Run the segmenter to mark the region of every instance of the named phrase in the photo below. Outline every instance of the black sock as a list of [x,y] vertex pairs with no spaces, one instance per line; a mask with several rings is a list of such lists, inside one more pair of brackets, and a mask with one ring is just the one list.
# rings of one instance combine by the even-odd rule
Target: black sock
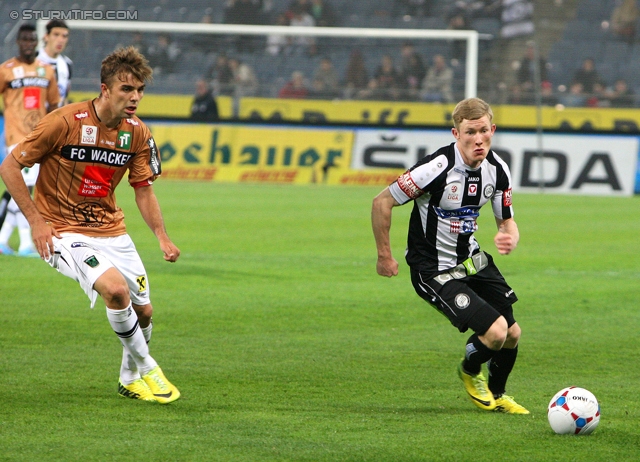
[[506,391],[506,383],[515,363],[518,351],[517,345],[516,348],[512,349],[503,348],[493,356],[489,364],[489,375],[488,384],[489,388],[495,397],[501,396]]
[[481,372],[482,364],[490,360],[495,355],[496,351],[490,349],[482,343],[477,334],[473,334],[467,341],[465,358],[462,364],[463,369],[470,374],[475,375]]

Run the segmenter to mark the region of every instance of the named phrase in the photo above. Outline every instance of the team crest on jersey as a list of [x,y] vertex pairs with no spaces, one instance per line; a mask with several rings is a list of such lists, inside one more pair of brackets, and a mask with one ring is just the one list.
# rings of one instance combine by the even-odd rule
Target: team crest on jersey
[[512,188],[509,188],[503,192],[503,205],[504,207],[508,207],[512,206]]
[[494,188],[493,185],[486,185],[483,191],[483,195],[485,198],[489,198],[493,196],[494,192]]
[[128,150],[130,149],[132,134],[133,133],[121,130],[118,133],[116,144],[117,148]]
[[85,144],[96,145],[97,141],[97,137],[98,129],[96,126],[87,125],[83,125],[81,133],[81,144]]
[[456,307],[460,309],[464,309],[468,307],[470,303],[470,299],[468,295],[463,293],[459,293],[461,294],[456,295],[455,300],[454,298]]
[[85,263],[92,268],[99,266],[99,262],[94,255],[91,256],[84,260]]

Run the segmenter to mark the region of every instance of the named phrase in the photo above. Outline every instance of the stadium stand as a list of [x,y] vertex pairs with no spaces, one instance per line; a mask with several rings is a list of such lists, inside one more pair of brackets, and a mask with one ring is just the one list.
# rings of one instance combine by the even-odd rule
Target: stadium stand
[[[616,0],[545,0],[536,3],[536,14],[561,6],[568,21],[558,17],[554,24],[562,24],[560,32],[554,37],[545,30],[546,25],[554,22],[553,11],[536,24],[541,51],[547,57],[549,78],[555,90],[570,86],[572,76],[584,58],[593,56],[598,71],[610,85],[618,78],[627,79],[631,88],[640,95],[640,42],[629,43],[616,39],[609,30],[608,22]],[[355,48],[363,49],[368,72],[371,76],[384,53],[398,56],[399,42],[380,39],[374,40],[321,38],[318,55],[272,56],[265,53],[265,38],[255,39],[252,51],[234,49],[234,41],[227,37],[211,37],[211,49],[203,49],[194,46],[193,35],[171,34],[182,51],[176,73],[157,77],[153,92],[191,94],[195,78],[204,74],[219,52],[238,57],[258,71],[261,96],[273,96],[293,70],[301,70],[307,77],[311,77],[320,56],[325,54],[331,58],[339,76],[343,78],[350,51]],[[348,27],[443,29],[447,27],[446,17],[453,3],[445,0],[432,0],[431,16],[393,16],[395,0],[371,0],[363,3],[350,0],[328,0],[338,13],[340,25]],[[134,5],[125,0],[91,0],[82,4],[82,9],[136,11],[140,21],[201,22],[205,18],[213,23],[224,23],[226,0],[186,0],[180,1],[162,0],[153,5]],[[480,42],[480,58],[482,75],[479,79],[479,93],[497,99],[493,92],[509,86],[510,65],[522,50],[499,39],[501,22],[497,17],[478,17],[471,20],[472,27],[482,33],[491,34],[496,39]],[[67,52],[75,64],[74,90],[94,89],[101,58],[116,46],[129,44],[130,34],[75,30]],[[4,37],[3,60],[14,55],[16,22],[10,19],[9,12],[17,8],[9,2],[0,2],[0,31]],[[42,10],[67,10],[80,8],[79,3],[69,0],[54,0],[47,2],[33,0],[21,2],[20,9],[35,8]],[[450,43],[442,41],[416,43],[416,49],[428,63],[435,53],[450,57]],[[276,16],[288,8],[291,0],[263,0],[264,19],[274,25]],[[454,62],[456,96],[462,95],[464,80],[464,63]],[[144,33],[147,44],[154,42],[157,34]]]

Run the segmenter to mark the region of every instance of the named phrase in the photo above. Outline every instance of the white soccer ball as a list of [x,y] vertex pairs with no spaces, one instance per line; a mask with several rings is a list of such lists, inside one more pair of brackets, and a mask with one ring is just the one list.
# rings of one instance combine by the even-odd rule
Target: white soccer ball
[[548,407],[548,420],[551,427],[555,433],[560,434],[587,435],[593,432],[597,428],[600,418],[600,409],[599,404],[596,398],[592,393],[585,389],[577,387],[568,387],[559,391],[551,400]]

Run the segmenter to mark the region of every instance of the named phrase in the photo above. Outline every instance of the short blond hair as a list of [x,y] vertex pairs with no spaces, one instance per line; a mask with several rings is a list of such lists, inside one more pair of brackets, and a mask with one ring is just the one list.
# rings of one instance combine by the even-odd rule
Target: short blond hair
[[492,121],[493,113],[490,105],[480,98],[468,98],[459,102],[455,107],[452,116],[455,128],[458,129],[463,120],[476,120],[481,118],[484,116],[488,116],[490,121]]

